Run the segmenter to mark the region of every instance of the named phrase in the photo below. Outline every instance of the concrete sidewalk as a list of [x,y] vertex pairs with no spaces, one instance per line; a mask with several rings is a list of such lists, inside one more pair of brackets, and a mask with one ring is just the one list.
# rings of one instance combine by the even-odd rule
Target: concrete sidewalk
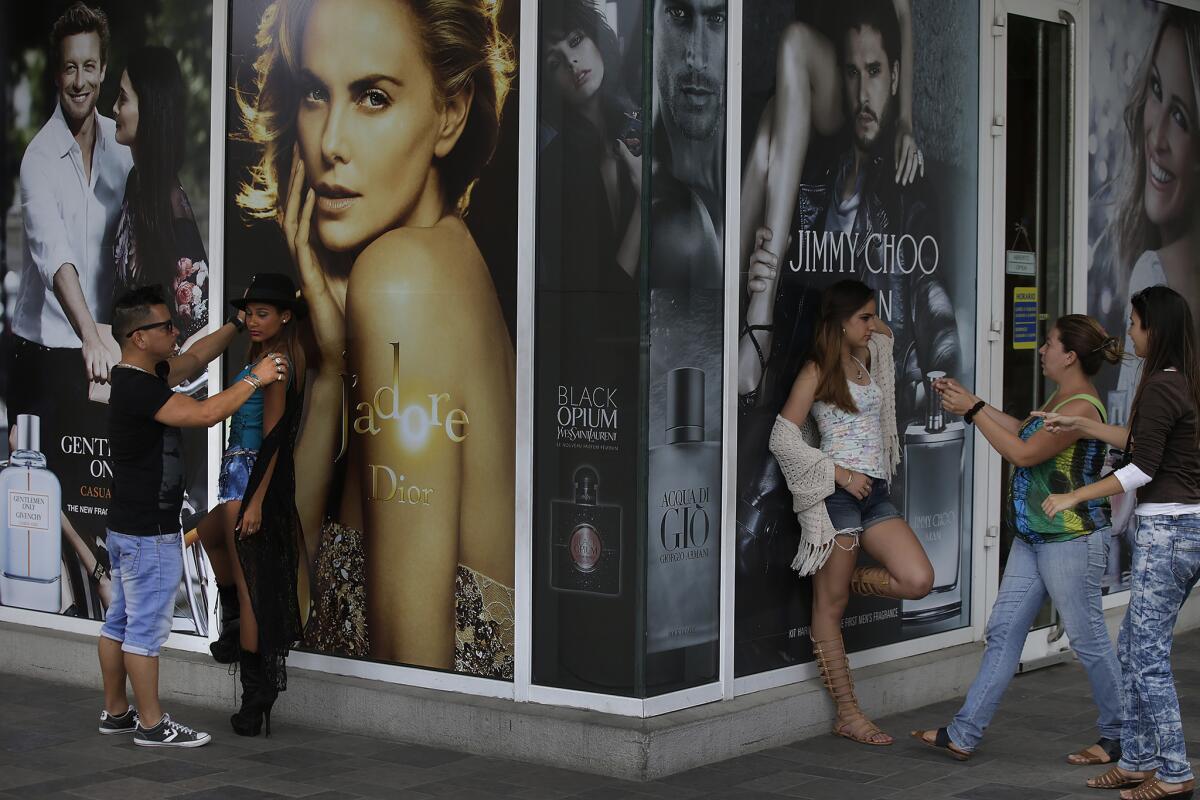
[[[277,722],[271,738],[240,738],[229,730],[226,714],[174,705],[168,709],[180,722],[214,733],[213,744],[194,750],[156,750],[134,747],[130,737],[103,737],[95,733],[101,693],[0,674],[0,798],[178,798],[224,800],[289,797],[337,800],[344,798],[522,798],[526,800],[705,797],[738,799],[957,798],[964,800],[1047,800],[1085,797],[1115,799],[1115,794],[1086,789],[1083,780],[1101,769],[1071,767],[1064,762],[1065,754],[1095,740],[1095,711],[1086,677],[1076,662],[1017,676],[979,752],[966,764],[955,763],[907,738],[910,728],[944,725],[958,706],[953,701],[877,720],[899,740],[891,747],[869,748],[826,735],[642,784],[512,761],[479,757],[424,746],[339,734]],[[1173,662],[1186,726],[1200,711],[1200,634],[1179,636]],[[1189,752],[1200,755],[1200,741],[1188,741]]]

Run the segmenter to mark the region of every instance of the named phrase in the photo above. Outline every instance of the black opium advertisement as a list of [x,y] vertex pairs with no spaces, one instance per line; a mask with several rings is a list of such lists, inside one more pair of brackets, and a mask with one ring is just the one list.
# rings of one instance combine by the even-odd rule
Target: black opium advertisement
[[[812,583],[790,567],[802,539],[791,495],[767,439],[812,349],[823,289],[838,281],[855,278],[870,287],[879,317],[894,333],[895,406],[902,460],[890,484],[891,498],[924,549],[935,571],[933,591],[917,601],[852,596],[841,626],[848,651],[861,650],[960,627],[969,624],[972,460],[969,430],[960,419],[943,415],[929,384],[942,373],[971,386],[974,381],[977,240],[978,10],[971,4],[924,1],[856,0],[835,5],[764,0],[745,19],[743,88],[738,393],[735,673],[742,676],[809,661]],[[771,274],[750,274],[766,254],[775,262]],[[860,547],[858,566],[872,564]]]
[[[1195,167],[1200,145],[1200,133],[1186,121],[1194,117],[1200,90],[1200,61],[1194,45],[1200,38],[1200,13],[1156,1],[1132,3],[1103,0],[1090,5],[1090,36],[1088,218],[1089,265],[1087,310],[1114,336],[1128,329],[1132,295],[1152,285],[1165,285],[1183,294],[1194,314],[1200,314],[1200,285],[1196,279],[1195,253],[1200,245],[1200,174]],[[1128,590],[1133,535],[1137,525],[1134,491],[1112,497],[1112,526],[1103,591]],[[1126,331],[1123,337],[1126,356],[1119,370],[1102,370],[1095,380],[1112,424],[1127,425],[1143,362],[1133,355],[1133,342]]]
[[532,681],[544,685],[625,694],[635,693],[639,465],[639,291],[643,217],[642,3],[635,1],[545,0],[539,4],[537,214],[535,327],[533,630]]
[[[257,272],[286,272],[299,287],[309,311],[303,342],[303,411],[294,435],[296,512],[303,553],[297,589],[305,650],[510,681],[514,670],[515,499],[516,159],[519,102],[516,95],[518,3],[512,0],[409,4],[385,0],[237,0],[231,4],[226,144],[226,284],[229,297],[239,297]],[[225,360],[231,376],[250,359],[240,351]]]
[[651,4],[653,113],[649,267],[648,442],[645,555],[645,674],[647,694],[654,695],[714,681],[718,678],[721,518],[724,279],[727,20],[725,3],[682,3],[660,0]]
[[[0,605],[103,621],[114,596],[106,529],[112,490],[112,454],[108,434],[110,379],[121,353],[110,326],[114,301],[134,285],[161,285],[180,346],[201,337],[209,319],[208,226],[212,3],[181,0],[95,1],[0,4],[0,30],[5,38],[0,83],[4,136],[0,144],[0,309],[4,328],[0,391],[5,411],[7,467],[0,473]],[[207,562],[200,546],[186,548],[184,580],[176,596],[173,630],[207,635]],[[184,517],[208,507],[205,431],[185,431]],[[208,391],[203,375],[176,390],[203,399]]]

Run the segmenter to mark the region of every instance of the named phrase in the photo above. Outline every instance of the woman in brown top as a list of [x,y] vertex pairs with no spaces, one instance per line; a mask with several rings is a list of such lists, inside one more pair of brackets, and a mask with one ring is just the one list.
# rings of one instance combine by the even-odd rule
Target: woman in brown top
[[1180,608],[1200,574],[1200,367],[1191,313],[1183,296],[1164,286],[1151,286],[1133,296],[1129,331],[1137,356],[1145,359],[1142,377],[1135,396],[1129,429],[1082,418],[1045,414],[1047,430],[1078,430],[1126,450],[1124,465],[1104,479],[1069,494],[1048,496],[1043,505],[1046,515],[1072,514],[1089,500],[1138,489],[1137,524],[1133,553],[1130,602],[1119,636],[1119,654],[1123,675],[1123,706],[1125,710],[1121,740],[1122,756],[1117,765],[1087,783],[1091,788],[1122,788],[1121,800],[1150,800],[1167,797],[1191,798],[1195,786],[1187,756],[1170,662],[1173,629]]

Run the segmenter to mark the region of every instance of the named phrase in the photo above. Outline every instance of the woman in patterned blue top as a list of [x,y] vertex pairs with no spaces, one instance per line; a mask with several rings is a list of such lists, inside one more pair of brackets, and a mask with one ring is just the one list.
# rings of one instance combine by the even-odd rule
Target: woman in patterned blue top
[[[964,416],[1013,467],[1007,493],[1005,521],[1014,538],[995,605],[988,620],[984,659],[962,707],[947,727],[914,731],[912,736],[958,760],[967,760],[980,742],[1017,667],[1029,628],[1048,595],[1063,620],[1073,650],[1084,665],[1098,711],[1099,742],[1066,757],[1070,764],[1081,765],[1108,763],[1120,758],[1122,714],[1120,695],[1120,667],[1103,618],[1100,580],[1105,570],[1110,512],[1106,501],[1079,504],[1067,513],[1047,516],[1040,507],[1046,496],[1096,481],[1104,463],[1105,447],[1101,441],[1075,433],[1059,433],[1045,428],[1036,413],[1022,421],[991,407],[950,378],[937,384],[946,410]],[[1058,389],[1041,410],[1070,413],[1103,422],[1107,415],[1091,379],[1105,363],[1117,363],[1121,345],[1089,316],[1074,314],[1061,317],[1048,332],[1039,353],[1043,373]]]

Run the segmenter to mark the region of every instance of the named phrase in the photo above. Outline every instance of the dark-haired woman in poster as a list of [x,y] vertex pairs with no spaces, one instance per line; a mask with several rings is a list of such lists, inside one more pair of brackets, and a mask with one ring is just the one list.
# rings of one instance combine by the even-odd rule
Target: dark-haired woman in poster
[[543,5],[541,56],[546,84],[542,119],[557,127],[555,136],[539,155],[540,174],[544,177],[542,202],[538,204],[541,235],[561,238],[560,246],[547,249],[563,257],[549,259],[561,269],[561,275],[545,276],[548,286],[569,289],[630,291],[640,255],[642,166],[640,119],[623,83],[619,43],[602,10],[591,0],[567,0]]
[[147,45],[132,52],[120,82],[120,90],[114,109],[117,141],[131,149],[134,165],[128,177],[114,247],[116,266],[114,298],[139,285],[157,284],[169,287],[170,310],[184,341],[205,328],[208,321],[207,283],[208,273],[205,250],[190,204],[178,177],[184,158],[186,114],[184,81],[174,53],[168,48]]
[[290,0],[270,4],[259,21],[255,89],[241,99],[247,135],[262,149],[237,202],[247,216],[277,221],[287,239],[310,310],[316,348],[310,367],[306,414],[299,433],[296,499],[315,580],[305,641],[320,651],[511,679],[513,662],[515,352],[488,267],[464,221],[472,187],[494,152],[513,68],[511,46],[497,29],[495,0],[444,0],[436,4],[380,0]]

